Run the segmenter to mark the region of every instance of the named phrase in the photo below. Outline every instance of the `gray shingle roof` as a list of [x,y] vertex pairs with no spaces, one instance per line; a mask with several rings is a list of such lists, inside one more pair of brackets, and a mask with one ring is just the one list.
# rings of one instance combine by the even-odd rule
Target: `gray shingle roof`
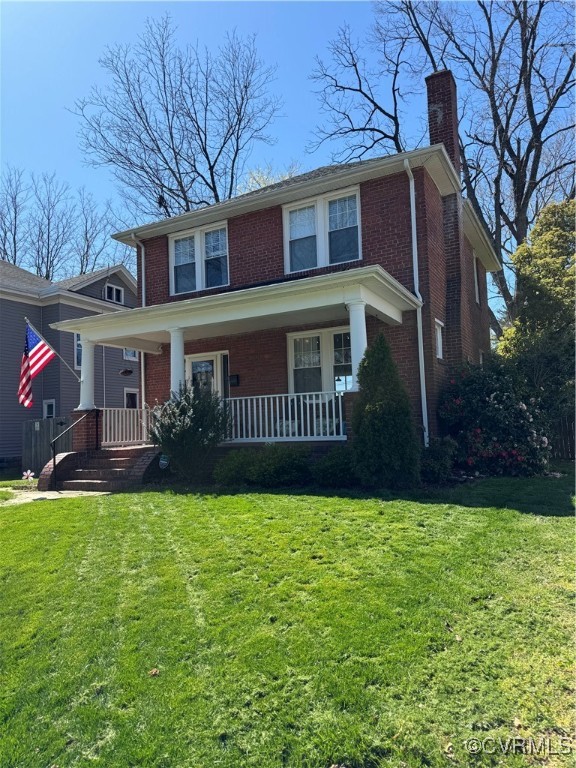
[[40,292],[50,286],[51,282],[15,265],[0,259],[0,288],[16,290],[20,292],[35,296],[38,296]]
[[54,282],[53,285],[65,290],[74,290],[74,287],[79,284],[84,285],[89,277],[91,281],[99,280],[98,279],[112,273],[117,269],[119,265],[115,265],[113,266],[108,266],[90,273],[71,277],[66,279]]

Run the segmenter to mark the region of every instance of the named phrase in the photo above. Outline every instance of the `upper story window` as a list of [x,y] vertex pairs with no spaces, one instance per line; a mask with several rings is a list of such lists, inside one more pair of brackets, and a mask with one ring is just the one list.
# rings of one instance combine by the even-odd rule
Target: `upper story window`
[[124,304],[124,290],[122,287],[109,283],[105,284],[105,299],[108,301],[120,304]]
[[138,361],[138,352],[136,349],[128,348],[123,348],[123,359],[129,361]]
[[82,365],[82,349],[81,338],[79,333],[74,333],[74,367],[76,370],[80,370]]
[[169,242],[170,262],[170,286],[172,295],[197,291],[210,288],[228,285],[228,254],[227,231],[225,224],[220,226],[201,229],[183,235],[171,237]]
[[359,220],[359,196],[357,190],[348,190],[344,193],[332,194],[312,200],[284,207],[285,269],[286,273],[302,271],[337,264],[359,260],[361,256]]

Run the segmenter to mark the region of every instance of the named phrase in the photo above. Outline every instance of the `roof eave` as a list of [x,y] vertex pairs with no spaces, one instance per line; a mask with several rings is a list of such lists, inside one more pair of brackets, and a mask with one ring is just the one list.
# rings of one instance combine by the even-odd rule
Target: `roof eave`
[[411,168],[426,167],[443,196],[460,190],[460,182],[443,144],[379,158],[353,168],[345,167],[328,175],[296,183],[258,195],[233,198],[225,202],[135,228],[116,233],[112,237],[120,242],[135,247],[138,241],[165,235],[275,206],[282,205],[329,191],[336,188],[354,185],[381,176],[404,173],[404,160],[409,160]]

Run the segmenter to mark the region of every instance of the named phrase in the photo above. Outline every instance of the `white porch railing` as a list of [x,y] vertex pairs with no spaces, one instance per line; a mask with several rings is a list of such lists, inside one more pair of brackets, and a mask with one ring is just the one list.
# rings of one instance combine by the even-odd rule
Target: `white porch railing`
[[230,441],[243,442],[312,441],[342,440],[346,439],[342,392],[319,392],[317,393],[287,394],[232,398],[227,400],[231,413],[231,432]]
[[103,408],[102,413],[102,446],[106,447],[144,444],[148,442],[150,412],[148,408],[139,409],[131,408]]

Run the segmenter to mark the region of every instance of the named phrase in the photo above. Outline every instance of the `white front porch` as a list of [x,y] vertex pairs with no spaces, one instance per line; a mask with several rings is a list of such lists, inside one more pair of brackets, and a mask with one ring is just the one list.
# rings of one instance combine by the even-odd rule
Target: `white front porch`
[[[289,327],[340,327],[349,329],[350,372],[347,387],[356,390],[358,368],[367,347],[366,315],[372,315],[388,325],[401,325],[404,312],[421,306],[417,298],[379,266],[366,266],[318,276],[298,279],[191,299],[55,323],[57,330],[79,333],[83,349],[79,411],[94,408],[94,348],[97,344],[136,349],[149,355],[160,355],[164,344],[170,344],[169,373],[163,368],[162,376],[169,377],[169,391],[176,393],[187,378],[185,347],[187,343],[207,340]],[[233,436],[234,441],[256,441],[330,439],[345,439],[345,425],[341,413],[341,394],[327,376],[299,388],[292,374],[287,381],[276,381],[260,393],[252,387],[249,397],[231,397],[232,393],[219,393],[228,398],[234,417]],[[147,401],[145,391],[141,401]],[[269,394],[280,391],[286,394]]]

